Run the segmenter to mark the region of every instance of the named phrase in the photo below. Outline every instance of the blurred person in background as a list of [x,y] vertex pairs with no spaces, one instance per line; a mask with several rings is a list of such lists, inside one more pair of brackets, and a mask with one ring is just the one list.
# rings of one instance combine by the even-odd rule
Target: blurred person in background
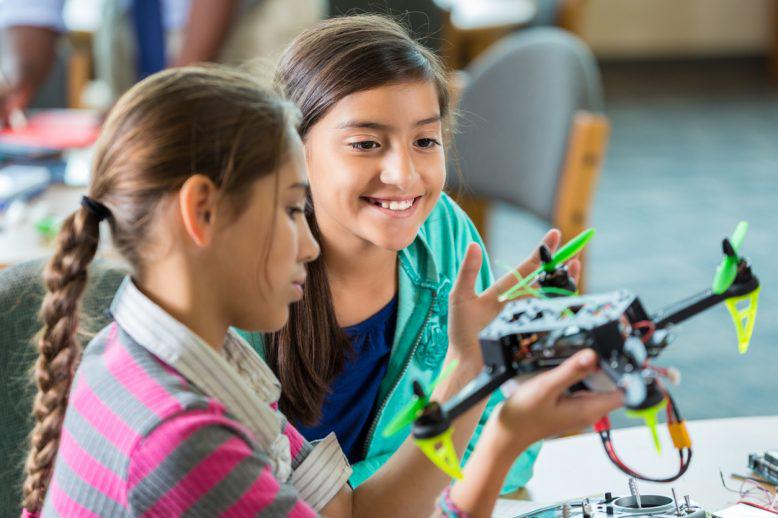
[[[236,64],[252,59],[274,59],[292,38],[326,14],[325,0],[157,0],[102,0],[101,21],[95,33],[93,45],[96,77],[107,85],[111,103],[138,80],[167,67],[187,65],[207,61]],[[65,0],[0,0],[0,29],[2,33],[1,51],[3,79],[0,89],[0,120],[7,124],[10,114],[26,108],[48,76],[54,62],[59,38],[66,30],[63,14]]]

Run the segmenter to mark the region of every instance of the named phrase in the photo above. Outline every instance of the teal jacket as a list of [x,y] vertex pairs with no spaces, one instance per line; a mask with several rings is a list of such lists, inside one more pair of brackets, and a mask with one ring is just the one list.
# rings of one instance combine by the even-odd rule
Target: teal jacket
[[[483,242],[469,218],[455,202],[443,194],[411,245],[399,253],[398,284],[398,309],[395,334],[387,372],[379,388],[377,411],[366,438],[363,455],[364,460],[355,464],[350,482],[355,487],[375,473],[401,445],[410,432],[410,427],[403,432],[387,438],[381,434],[390,421],[413,396],[412,381],[417,380],[427,387],[440,371],[448,347],[447,320],[449,295],[469,243],[476,242],[484,249]],[[517,459],[505,481],[503,492],[512,491],[526,484],[532,475],[533,465],[541,448],[539,442],[529,448]],[[470,455],[491,411],[504,397],[497,390],[490,399],[464,455],[465,462]],[[493,276],[484,250],[484,261],[476,287],[479,292],[493,283]],[[263,342],[260,334],[240,332],[259,353],[263,355]]]

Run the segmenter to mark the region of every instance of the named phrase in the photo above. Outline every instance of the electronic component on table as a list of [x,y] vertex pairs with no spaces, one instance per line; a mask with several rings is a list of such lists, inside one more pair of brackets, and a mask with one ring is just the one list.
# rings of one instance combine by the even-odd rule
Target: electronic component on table
[[748,460],[748,467],[757,474],[774,486],[778,486],[778,450],[767,450],[763,455],[755,454],[750,454]]

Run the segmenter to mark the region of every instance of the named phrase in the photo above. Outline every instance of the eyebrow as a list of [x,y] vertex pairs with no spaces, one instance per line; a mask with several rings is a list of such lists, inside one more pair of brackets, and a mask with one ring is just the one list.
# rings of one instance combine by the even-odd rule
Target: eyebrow
[[310,185],[306,182],[298,182],[289,186],[288,185],[288,189],[301,189],[305,191],[307,191]]
[[[392,126],[376,122],[359,120],[350,120],[342,123],[337,126],[337,129],[354,129],[358,128],[367,129],[384,130],[384,131],[392,129]],[[441,121],[441,117],[438,113],[437,115],[420,120],[413,124],[413,127],[418,127]]]

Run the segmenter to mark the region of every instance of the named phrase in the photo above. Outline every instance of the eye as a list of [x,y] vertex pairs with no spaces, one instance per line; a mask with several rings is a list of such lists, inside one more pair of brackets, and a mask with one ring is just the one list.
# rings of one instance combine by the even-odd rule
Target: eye
[[441,144],[438,140],[431,138],[422,138],[416,141],[416,146],[426,149],[432,148]]
[[355,142],[348,144],[354,149],[360,151],[367,151],[379,148],[380,144],[374,141],[361,141],[359,142]]
[[299,214],[304,214],[304,208],[301,206],[290,206],[292,207],[287,207],[287,212],[291,219],[292,218],[293,218]]

